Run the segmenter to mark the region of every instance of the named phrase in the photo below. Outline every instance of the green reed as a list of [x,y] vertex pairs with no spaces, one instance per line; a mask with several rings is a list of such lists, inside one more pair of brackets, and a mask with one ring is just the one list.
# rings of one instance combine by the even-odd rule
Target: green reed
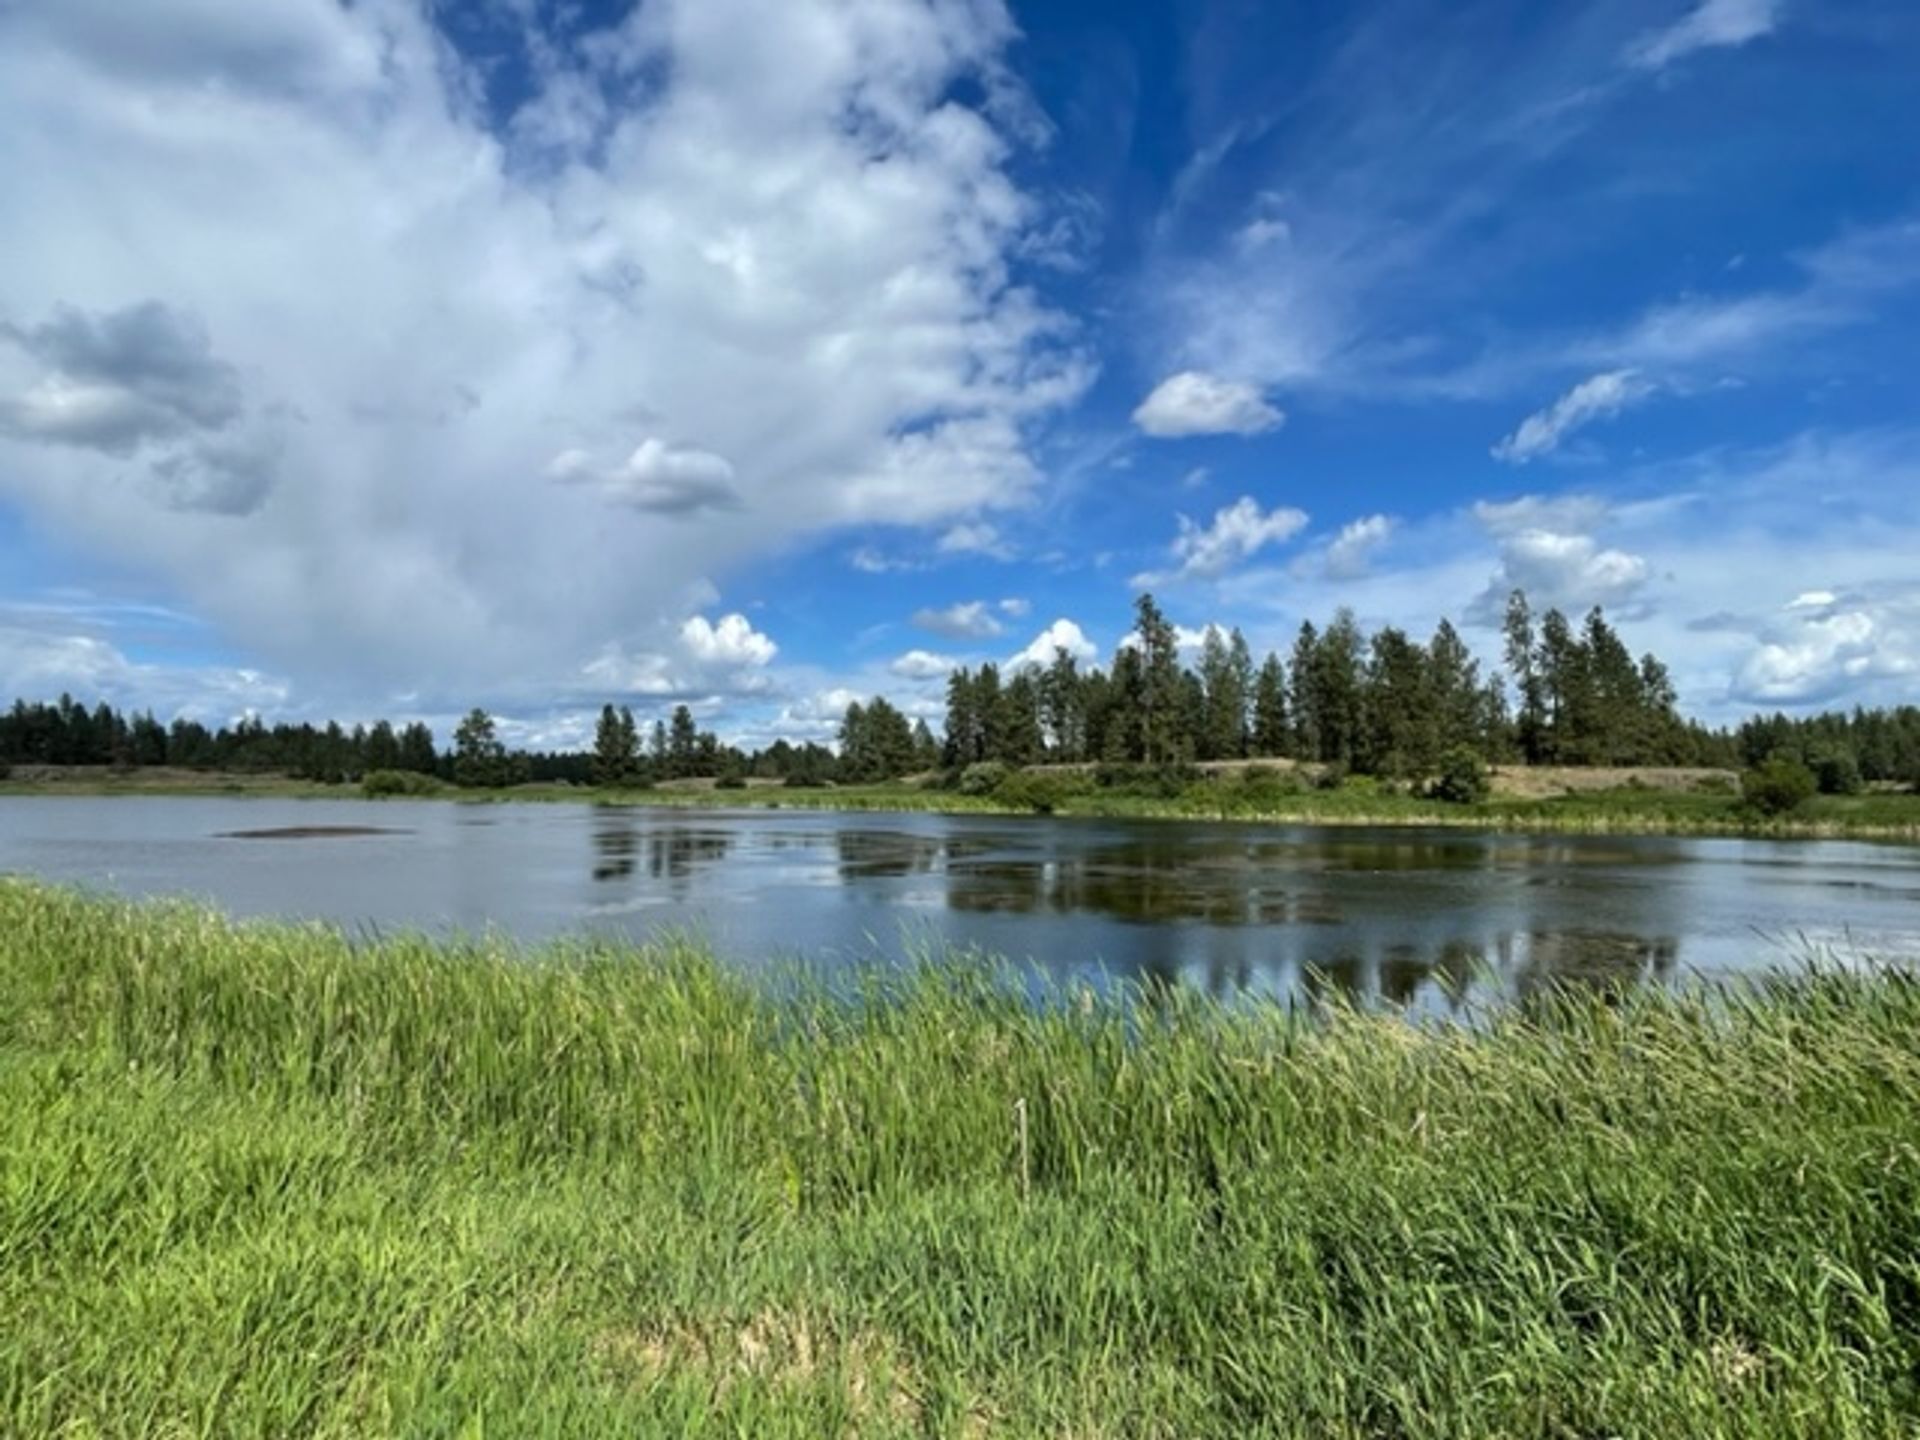
[[685,942],[628,949],[351,941],[327,929],[237,925],[188,906],[134,906],[0,880],[0,1435],[1912,1436],[1920,1432],[1920,987],[1899,973],[1816,971],[1738,991],[1562,995],[1467,1030],[1338,1009],[1311,1017],[1168,994],[1029,996],[1005,974],[967,959],[862,979],[852,993],[755,987]]

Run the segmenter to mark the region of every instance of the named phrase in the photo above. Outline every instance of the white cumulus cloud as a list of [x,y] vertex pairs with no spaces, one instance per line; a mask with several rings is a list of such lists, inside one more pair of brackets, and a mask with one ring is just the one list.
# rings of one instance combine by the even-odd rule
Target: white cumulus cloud
[[[347,698],[409,693],[506,709],[569,683],[606,651],[676,656],[693,598],[760,558],[845,526],[950,527],[1028,500],[1042,478],[1029,453],[1032,429],[1081,392],[1091,371],[1057,317],[1012,277],[1015,256],[1050,217],[1010,176],[1029,126],[1002,58],[1016,31],[1000,0],[660,1],[536,35],[527,103],[502,127],[485,107],[486,77],[443,41],[428,6],[406,0],[202,0],[161,7],[64,0],[0,10],[0,235],[0,500],[101,565],[129,567],[212,623],[217,639],[310,692]],[[499,7],[532,28],[536,7]],[[586,484],[542,483],[550,466]]]
[[899,656],[889,663],[888,668],[893,675],[909,680],[924,681],[943,677],[955,668],[958,662],[954,658],[922,649],[913,649]]
[[1008,665],[1015,669],[1028,665],[1046,666],[1052,663],[1058,650],[1064,649],[1078,661],[1088,663],[1097,658],[1098,650],[1077,623],[1061,617],[1038,634],[1022,651],[1009,658]]
[[1224,434],[1250,436],[1278,428],[1284,421],[1284,413],[1269,403],[1258,386],[1197,371],[1183,371],[1165,379],[1139,404],[1132,416],[1134,423],[1148,435],[1161,438]]
[[735,613],[723,616],[716,625],[700,615],[687,619],[681,628],[681,639],[688,652],[702,664],[742,667],[764,667],[776,656],[778,647],[768,636],[755,630],[745,616]]
[[1764,624],[1753,648],[1741,664],[1730,687],[1734,697],[1743,703],[1758,705],[1805,705],[1830,703],[1873,682],[1905,683],[1920,672],[1920,591],[1905,589],[1840,593],[1830,590],[1802,593]]
[[1170,571],[1144,573],[1133,578],[1135,584],[1148,585],[1174,580],[1210,579],[1219,577],[1270,545],[1281,544],[1295,535],[1309,522],[1306,512],[1287,506],[1265,511],[1251,496],[1243,496],[1232,504],[1219,509],[1205,527],[1184,515],[1178,516],[1179,532],[1170,549],[1178,567]]

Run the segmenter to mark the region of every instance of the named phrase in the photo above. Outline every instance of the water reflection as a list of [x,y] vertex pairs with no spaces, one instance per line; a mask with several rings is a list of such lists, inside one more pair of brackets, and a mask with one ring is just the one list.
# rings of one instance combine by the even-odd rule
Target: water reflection
[[394,810],[368,802],[13,797],[0,824],[0,868],[136,894],[198,895],[243,915],[309,916],[356,928],[505,931],[531,941],[582,930],[641,941],[665,929],[699,932],[729,964],[748,970],[802,958],[827,968],[969,947],[1031,965],[1048,982],[1194,987],[1305,1004],[1345,997],[1441,1016],[1484,1003],[1526,1003],[1568,982],[1602,990],[1802,964],[1809,944],[1832,946],[1835,955],[1920,963],[1920,848],[1846,843],[1516,835],[1059,819],[554,807],[409,804],[405,833],[297,839],[247,846],[216,838],[235,829],[392,827]]
[[598,884],[632,879],[643,869],[647,879],[668,881],[668,894],[683,900],[692,893],[692,882],[701,868],[725,862],[735,842],[733,830],[704,824],[665,825],[639,811],[617,807],[597,807],[594,814],[592,879]]
[[[1298,995],[1315,1004],[1338,998],[1451,1013],[1490,994],[1516,1002],[1565,982],[1608,989],[1674,978],[1681,944],[1662,916],[1677,901],[1659,871],[1678,862],[1670,852],[1623,842],[1584,845],[1562,839],[1439,834],[1368,836],[1336,832],[1280,836],[1208,831],[1194,827],[1127,827],[1091,834],[1031,827],[987,837],[868,828],[840,830],[834,838],[838,882],[854,892],[910,877],[936,877],[929,894],[938,910],[1001,934],[1030,937],[1043,919],[1048,934],[1072,934],[1094,918],[1120,924],[1101,926],[1096,955],[1060,956],[1015,948],[1049,970],[1097,968],[1102,979],[1130,981],[1151,990],[1187,983],[1221,995],[1257,990]],[[1630,927],[1610,928],[1567,911],[1604,871],[1614,890],[1642,891]]]

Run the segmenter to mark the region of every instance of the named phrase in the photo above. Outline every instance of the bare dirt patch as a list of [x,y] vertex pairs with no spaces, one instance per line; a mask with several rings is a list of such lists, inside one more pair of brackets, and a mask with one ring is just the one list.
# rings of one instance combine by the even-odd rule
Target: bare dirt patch
[[1737,789],[1738,777],[1733,771],[1695,767],[1599,767],[1499,766],[1492,770],[1492,789],[1497,796],[1531,799],[1629,789],[1682,793]]

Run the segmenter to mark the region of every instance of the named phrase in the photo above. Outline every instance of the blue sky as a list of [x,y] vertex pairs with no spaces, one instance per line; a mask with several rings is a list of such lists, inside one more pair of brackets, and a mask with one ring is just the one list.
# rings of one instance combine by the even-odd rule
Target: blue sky
[[1260,649],[1347,604],[1370,626],[1455,620],[1491,656],[1491,607],[1516,583],[1543,604],[1607,607],[1634,645],[1667,657],[1693,714],[1913,700],[1920,675],[1920,11],[1900,0],[1608,0],[1604,3],[1148,4],[973,0],[472,0],[187,0],[150,13],[106,0],[0,4],[0,693],[96,695],[169,713],[445,717],[484,703],[528,743],[572,743],[603,699],[650,712],[685,700],[727,737],[826,736],[850,696],[883,691],[936,721],[947,666],[1069,647],[1105,659],[1145,584],[1186,629],[1239,624]]

